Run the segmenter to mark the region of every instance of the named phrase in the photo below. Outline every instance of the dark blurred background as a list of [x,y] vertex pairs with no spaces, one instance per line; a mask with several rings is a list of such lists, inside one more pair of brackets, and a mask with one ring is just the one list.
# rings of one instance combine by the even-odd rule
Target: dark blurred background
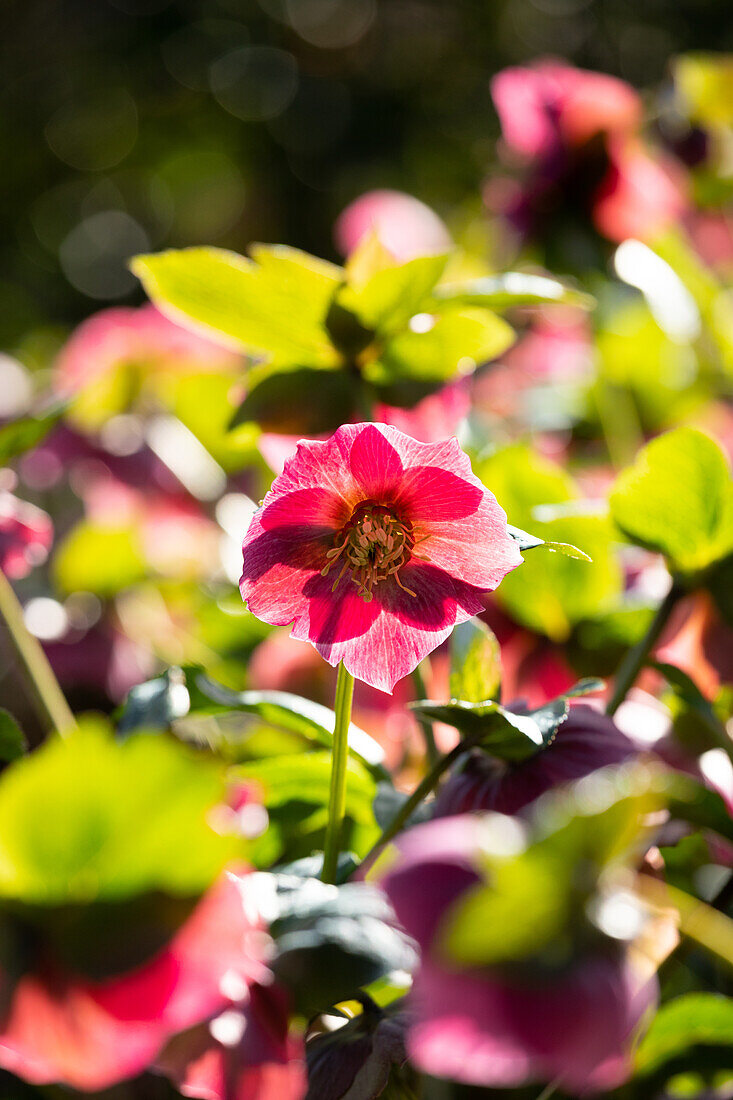
[[489,93],[489,76],[505,65],[554,54],[586,67],[617,74],[641,88],[664,81],[670,56],[693,49],[733,50],[733,6],[716,0],[395,0],[5,0],[0,25],[3,84],[0,103],[4,201],[0,207],[0,346],[10,348],[29,331],[70,325],[102,305],[139,300],[141,294],[123,262],[135,251],[206,242],[243,250],[250,240],[283,241],[332,257],[332,221],[347,202],[371,187],[395,187],[421,197],[455,225],[473,213],[459,206],[469,194],[478,208],[480,182],[493,160],[498,124]]

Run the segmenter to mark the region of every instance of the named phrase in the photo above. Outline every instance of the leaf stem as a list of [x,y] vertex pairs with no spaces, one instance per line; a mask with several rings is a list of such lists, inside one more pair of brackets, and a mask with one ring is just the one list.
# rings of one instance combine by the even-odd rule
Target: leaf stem
[[612,717],[616,712],[636,680],[650,652],[654,647],[669,619],[671,612],[684,591],[678,583],[673,581],[669,591],[660,605],[643,638],[627,652],[615,676],[613,694],[607,706],[607,714]]
[[334,706],[335,716],[332,752],[332,765],[327,825],[325,838],[322,876],[323,882],[335,883],[341,835],[345,815],[346,793],[346,778],[348,758],[348,734],[350,723],[354,684],[354,678],[346,669],[343,663],[339,663]]
[[[429,767],[433,767],[437,761],[440,755],[436,744],[432,721],[418,714],[417,721],[421,730],[425,746],[426,759]],[[413,671],[411,675],[417,700],[423,700],[427,698],[426,687],[420,664]]]
[[478,743],[482,735],[477,734],[463,739],[449,752],[437,760],[432,768],[401,807],[389,824],[364,858],[362,863],[366,863],[372,859],[382,847],[388,843],[402,828],[414,811],[427,796],[437,785],[441,777],[451,764],[461,755]]
[[11,663],[19,667],[41,727],[46,734],[56,731],[62,734],[67,733],[75,727],[76,722],[57,681],[46,656],[36,638],[32,636],[25,625],[21,606],[5,574],[0,569],[0,635],[11,656]]

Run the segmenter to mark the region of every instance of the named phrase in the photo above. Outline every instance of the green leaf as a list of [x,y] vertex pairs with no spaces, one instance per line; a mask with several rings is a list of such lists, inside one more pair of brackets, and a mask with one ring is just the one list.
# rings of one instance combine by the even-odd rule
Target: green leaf
[[[252,844],[250,858],[256,866],[267,867],[284,860],[295,860],[311,854],[315,848],[322,848],[327,820],[331,772],[331,752],[319,751],[289,756],[279,756],[238,766],[233,773],[243,780],[255,783],[271,820],[267,832]],[[380,833],[374,817],[373,804],[376,793],[376,781],[360,761],[350,756],[347,764],[345,821],[341,847],[363,856]]]
[[[509,530],[523,540],[531,539],[533,548],[543,543],[556,553],[534,553],[525,559],[522,569],[506,577],[497,592],[497,599],[519,623],[558,642],[568,639],[575,624],[616,603],[623,589],[623,577],[611,541],[612,527],[605,518],[582,511],[544,521],[535,518],[540,506],[569,504],[580,496],[574,482],[563,469],[525,445],[517,444],[505,448],[476,463],[476,472],[505,510],[511,523],[520,525]],[[530,527],[534,534],[527,536],[525,527]]]
[[584,551],[570,544],[554,541],[546,541],[512,526],[508,525],[508,533],[518,544],[522,552],[544,546],[549,552],[558,552],[567,557],[577,560],[593,561]]
[[0,762],[10,762],[22,756],[27,748],[27,742],[25,736],[16,720],[5,708],[0,708]]
[[327,372],[307,368],[285,371],[267,365],[253,368],[248,377],[249,391],[231,420],[232,428],[247,422],[255,422],[265,431],[301,435],[316,435],[334,431],[341,424],[349,421],[359,398],[358,379],[344,371]]
[[314,879],[279,874],[267,877],[274,882],[276,892],[272,902],[276,915],[269,928],[275,942],[275,955],[270,965],[278,981],[291,991],[297,1012],[309,1018],[337,1003],[357,996],[362,987],[393,971],[413,969],[417,961],[413,947],[404,935],[394,927],[391,911],[382,894],[368,883],[356,882],[334,887]]
[[712,597],[718,610],[727,624],[733,627],[733,553],[725,558],[711,570],[706,579],[706,586]]
[[457,301],[467,304],[485,306],[495,310],[501,310],[514,307],[555,302],[574,306],[584,309],[593,309],[596,301],[591,295],[566,285],[551,277],[518,272],[509,272],[503,274],[483,277],[469,282],[444,284],[436,289],[435,297],[442,300]]
[[96,728],[83,728],[63,740],[55,739],[8,767],[0,778],[0,898],[43,906],[85,904],[94,901],[117,901],[155,890],[183,897],[195,896],[207,887],[233,852],[233,840],[214,833],[207,821],[211,810],[225,795],[221,765],[162,737],[137,735],[120,744]]
[[495,635],[484,623],[477,619],[472,619],[457,626],[451,635],[450,646],[451,657],[450,690],[451,697],[475,703],[500,697],[502,669],[500,647]]
[[66,537],[56,550],[52,566],[56,583],[63,592],[87,591],[103,597],[109,597],[142,579],[148,573],[136,531],[127,527],[102,526],[83,519]]
[[634,464],[618,477],[610,497],[611,514],[618,526],[631,541],[665,555],[673,572],[693,574],[722,559],[733,550],[733,484],[725,454],[714,440],[696,429],[681,427],[658,437],[641,450]]
[[733,820],[724,800],[717,792],[705,786],[690,776],[675,772],[670,776],[670,791],[668,799],[668,805],[671,815],[704,830],[712,830],[733,844]]
[[645,1075],[655,1071],[669,1061],[689,1052],[695,1046],[723,1046],[733,1050],[733,1001],[722,995],[712,993],[694,992],[677,997],[661,1006],[645,1036],[636,1051],[635,1068],[637,1074]]
[[339,303],[357,316],[363,325],[382,334],[396,331],[404,327],[429,299],[431,292],[446,266],[447,256],[442,255],[416,257],[404,264],[378,270],[361,286],[347,285],[338,297]]
[[[314,701],[287,692],[275,691],[253,691],[235,692],[215,682],[199,672],[189,672],[187,683],[192,695],[192,710],[206,709],[213,702],[215,710],[236,710],[255,715],[271,726],[300,734],[308,740],[329,748],[332,746],[335,715],[330,709]],[[379,776],[385,774],[382,765],[384,754],[381,745],[352,722],[348,734],[349,749]]]
[[0,428],[0,467],[8,465],[10,461],[38,445],[59,421],[67,407],[67,403],[57,403],[36,415],[30,415],[11,421]]
[[338,365],[339,358],[328,337],[325,320],[331,298],[342,280],[341,270],[299,251],[281,246],[253,246],[254,262],[232,252],[215,248],[192,248],[136,257],[131,263],[131,269],[141,280],[150,298],[175,321],[199,329],[251,354],[262,354],[279,362],[325,368]]
[[424,716],[453,726],[466,736],[474,739],[480,736],[480,745],[491,755],[510,762],[519,762],[532,756],[551,741],[557,729],[567,716],[567,701],[562,697],[526,714],[519,714],[501,707],[499,703],[489,700],[474,702],[453,699],[449,703],[418,702],[410,704],[411,709]]
[[426,331],[404,330],[388,341],[378,359],[365,365],[362,373],[366,380],[377,385],[387,385],[405,380],[414,380],[439,383],[458,375],[470,373],[481,363],[494,358],[507,349],[515,340],[515,332],[504,320],[487,310],[451,307],[432,317],[432,326]]

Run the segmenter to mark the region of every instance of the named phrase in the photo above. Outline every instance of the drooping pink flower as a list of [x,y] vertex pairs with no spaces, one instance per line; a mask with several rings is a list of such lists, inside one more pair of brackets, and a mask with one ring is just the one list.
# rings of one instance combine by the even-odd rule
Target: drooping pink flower
[[393,190],[374,190],[362,195],[345,208],[337,220],[334,230],[335,241],[340,252],[348,256],[369,233],[375,233],[381,244],[400,262],[405,262],[422,255],[438,254],[450,250],[452,243],[447,228],[440,218],[430,207],[411,195]]
[[501,124],[504,141],[512,151],[526,158],[535,159],[552,155],[560,147],[567,149],[583,145],[598,133],[627,132],[637,127],[641,120],[641,100],[633,88],[618,78],[601,73],[583,70],[553,60],[541,60],[528,67],[510,67],[496,74],[491,82],[491,92]]
[[330,664],[344,663],[353,676],[387,692],[450,634],[454,625],[483,610],[481,594],[495,589],[506,574],[522,561],[517,545],[508,533],[505,513],[471,470],[469,461],[455,439],[425,445],[384,424],[344,425],[326,442],[301,442],[256,513],[244,538],[241,593],[253,614],[274,625],[293,624],[293,637],[311,642]]
[[215,1014],[228,1003],[227,988],[234,984],[245,987],[268,973],[261,960],[265,948],[259,922],[245,907],[240,881],[226,875],[210,888],[166,947],[136,969],[103,981],[90,981],[65,971],[39,956],[35,969],[23,975],[10,993],[10,1004],[0,1020],[0,1066],[35,1084],[61,1082],[81,1090],[96,1091],[140,1072],[156,1057],[169,1037]]
[[116,367],[129,365],[151,370],[166,368],[184,368],[198,371],[235,369],[242,362],[240,357],[222,346],[177,325],[164,316],[150,303],[138,308],[118,307],[105,310],[91,316],[76,329],[61,351],[55,365],[54,384],[58,393],[69,395]]
[[208,1100],[301,1100],[307,1089],[303,1044],[289,1032],[289,1013],[288,1000],[283,990],[273,985],[253,984],[240,1002],[234,1002],[213,1019],[173,1038],[156,1062],[156,1070],[171,1078],[183,1096]]
[[621,763],[636,753],[636,747],[605,714],[585,704],[574,704],[549,745],[524,761],[514,764],[505,764],[479,749],[472,751],[447,780],[441,789],[435,804],[435,816],[448,816],[467,812],[492,810],[506,814],[515,814],[551,788],[583,777],[603,767]]
[[529,67],[506,69],[493,77],[492,94],[501,123],[504,145],[523,171],[521,181],[492,180],[486,190],[486,200],[490,207],[505,215],[520,233],[547,232],[556,214],[577,216],[578,209],[590,216],[598,232],[614,242],[633,237],[648,241],[687,210],[686,177],[681,165],[644,146],[639,135],[642,117],[640,96],[627,84],[606,74],[585,71],[553,61],[540,61]]
[[12,579],[19,579],[28,575],[34,567],[45,562],[53,537],[53,527],[51,519],[44,511],[29,503],[21,500],[8,491],[0,489],[0,570]]
[[581,950],[547,968],[534,964],[510,968],[461,968],[449,962],[442,947],[441,930],[447,911],[481,881],[482,823],[480,816],[465,815],[429,822],[406,831],[396,843],[397,853],[382,883],[401,924],[420,946],[421,961],[409,1000],[416,1019],[408,1034],[407,1047],[412,1063],[425,1072],[475,1085],[508,1088],[531,1082],[559,1080],[563,1089],[581,1093],[613,1088],[629,1075],[631,1043],[639,1022],[656,997],[656,983],[635,967],[632,957],[619,944],[601,943]]

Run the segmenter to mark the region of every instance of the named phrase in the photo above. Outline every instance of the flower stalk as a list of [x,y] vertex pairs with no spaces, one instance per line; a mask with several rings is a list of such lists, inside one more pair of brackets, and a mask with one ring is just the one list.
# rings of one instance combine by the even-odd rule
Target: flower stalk
[[47,734],[57,731],[62,734],[67,733],[76,726],[75,720],[40,644],[29,632],[24,622],[22,609],[5,574],[0,569],[0,629],[3,647],[7,647],[10,655],[10,664],[20,670],[20,675],[25,685],[42,729]]
[[325,839],[322,878],[324,882],[334,883],[336,879],[338,860],[346,803],[346,777],[348,758],[348,740],[354,685],[354,678],[341,662],[338,667],[334,709],[335,717],[332,752],[332,765],[327,825]]
[[643,638],[627,652],[616,674],[613,693],[605,712],[611,717],[615,714],[635,682],[643,666],[658,640],[670,617],[672,611],[684,591],[677,582],[673,582],[669,591],[660,605]]

